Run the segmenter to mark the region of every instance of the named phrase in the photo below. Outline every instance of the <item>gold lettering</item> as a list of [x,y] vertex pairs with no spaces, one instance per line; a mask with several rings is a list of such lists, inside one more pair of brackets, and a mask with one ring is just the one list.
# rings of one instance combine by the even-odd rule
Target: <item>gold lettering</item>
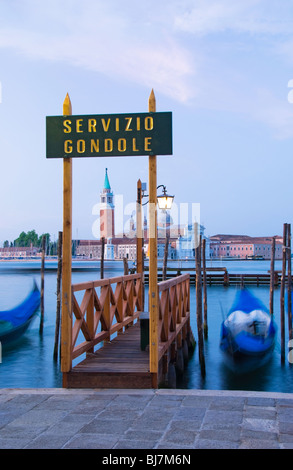
[[126,126],[125,131],[132,131],[132,128],[131,130],[130,126],[132,119],[132,117],[126,117],[125,119],[128,121]]
[[125,138],[122,138],[118,139],[118,151],[121,152],[125,152],[126,150],[126,140]]
[[88,132],[96,132],[96,123],[97,125],[96,119],[89,119],[88,122]]
[[105,148],[105,152],[111,152],[113,149],[113,140],[111,139],[105,139],[104,144]]
[[91,139],[91,152],[97,152],[98,154],[99,150],[99,139],[96,139],[96,141],[93,139]]
[[85,141],[83,140],[78,140],[77,143],[77,152],[80,153],[84,153],[85,151]]
[[115,130],[118,131],[119,131],[119,118],[116,118],[115,121]]
[[147,116],[145,119],[145,130],[152,130],[153,128],[153,117],[151,116]]
[[140,117],[137,117],[136,122],[137,120],[137,130],[140,131]]
[[70,120],[66,120],[62,122],[64,123],[63,124],[65,128],[64,129],[64,133],[71,133],[71,122]]
[[101,119],[104,131],[107,132],[109,128],[110,122],[111,121],[110,118],[108,120],[106,124],[105,119],[101,118],[103,119]]
[[72,153],[72,140],[66,140],[64,143],[64,151],[67,155],[67,153]]
[[138,151],[138,149],[136,147],[136,138],[133,138],[132,141],[132,150],[134,151]]
[[79,119],[77,120],[76,121],[76,132],[79,133],[83,133],[83,130],[81,128],[83,120],[84,119]]
[[151,148],[148,147],[151,145],[151,142],[150,142],[152,138],[153,137],[145,137],[144,142],[144,150],[147,151],[151,151]]

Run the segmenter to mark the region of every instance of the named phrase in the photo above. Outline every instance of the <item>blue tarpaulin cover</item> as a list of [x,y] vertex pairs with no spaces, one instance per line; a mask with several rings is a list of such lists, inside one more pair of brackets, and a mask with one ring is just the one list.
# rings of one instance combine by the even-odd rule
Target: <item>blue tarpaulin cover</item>
[[0,311],[0,326],[1,324],[4,326],[2,322],[6,322],[12,324],[10,325],[14,328],[19,326],[26,322],[36,311],[40,305],[40,291],[35,283],[34,287],[30,293],[22,303],[15,307],[10,310]]

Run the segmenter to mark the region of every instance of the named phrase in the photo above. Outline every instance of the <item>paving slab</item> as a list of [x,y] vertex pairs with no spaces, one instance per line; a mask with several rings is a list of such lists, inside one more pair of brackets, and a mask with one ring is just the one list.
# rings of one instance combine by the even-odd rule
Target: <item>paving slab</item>
[[67,389],[0,389],[0,449],[99,449],[116,451],[120,449],[152,449],[158,452],[163,449],[174,450],[211,449],[293,449],[293,399],[292,394],[265,392],[230,391],[214,390],[178,390],[160,389],[156,390],[94,389],[71,390]]

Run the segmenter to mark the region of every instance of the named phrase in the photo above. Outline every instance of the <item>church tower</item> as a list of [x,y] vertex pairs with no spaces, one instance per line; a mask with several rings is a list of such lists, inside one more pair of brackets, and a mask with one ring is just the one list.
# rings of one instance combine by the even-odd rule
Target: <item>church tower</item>
[[106,168],[105,176],[104,185],[103,189],[100,195],[100,238],[104,237],[107,240],[112,238],[115,236],[114,223],[114,212],[113,193],[110,186],[107,170]]

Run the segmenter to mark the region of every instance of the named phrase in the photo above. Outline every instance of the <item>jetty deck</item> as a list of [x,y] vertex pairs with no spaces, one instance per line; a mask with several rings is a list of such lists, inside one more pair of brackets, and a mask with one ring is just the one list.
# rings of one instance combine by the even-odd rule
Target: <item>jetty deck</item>
[[[61,370],[63,374],[63,387],[68,388],[156,388],[168,380],[169,369],[182,364],[188,353],[188,348],[192,345],[193,337],[190,325],[190,277],[188,273],[158,284],[158,344],[148,344],[150,325],[149,313],[144,311],[144,294],[143,273],[72,285],[72,310],[70,314],[70,328],[62,338],[62,343],[71,344],[69,357],[65,355],[61,348]],[[155,369],[151,369],[150,352],[155,345],[157,361]]]
[[71,371],[66,374],[64,384],[65,388],[124,388],[128,389],[137,388],[152,388],[152,376],[149,370],[149,352],[140,348],[140,323],[138,322],[131,327],[126,329],[125,332],[117,336],[111,341],[107,342],[93,354],[88,354],[86,358],[75,366]]

